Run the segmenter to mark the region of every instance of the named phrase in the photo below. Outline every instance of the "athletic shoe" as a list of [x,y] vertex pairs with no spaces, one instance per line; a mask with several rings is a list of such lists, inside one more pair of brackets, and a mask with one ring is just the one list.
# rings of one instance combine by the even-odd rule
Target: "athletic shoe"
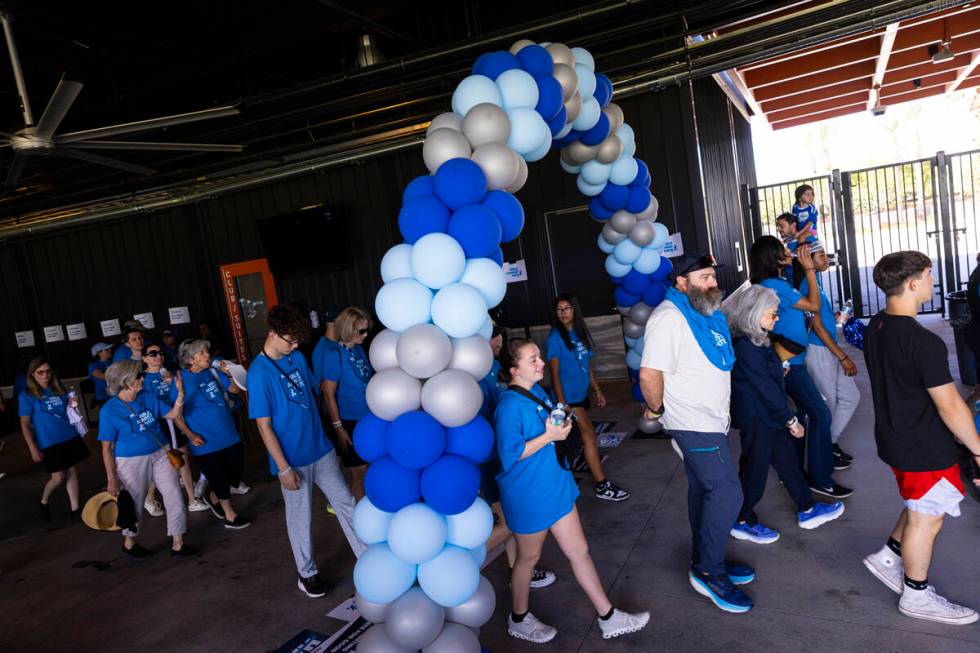
[[610,481],[607,480],[595,485],[595,494],[597,498],[614,502],[624,501],[630,498],[630,493],[620,488]]
[[813,493],[819,494],[837,499],[847,498],[853,494],[853,490],[844,486],[834,483],[829,487],[822,487],[811,483],[810,488]]
[[834,470],[839,471],[848,469],[853,463],[840,455],[835,451],[833,455],[833,460]]
[[204,474],[201,474],[197,481],[194,484],[193,491],[196,497],[200,498],[204,495],[204,491],[207,484],[207,479]]
[[153,499],[147,497],[144,503],[144,508],[151,516],[156,517],[160,516],[164,514],[164,510],[160,502]]
[[223,509],[218,502],[212,502],[209,497],[202,495],[201,500],[203,502],[216,518],[225,521],[226,517]]
[[748,565],[736,563],[731,563],[726,561],[725,566],[727,575],[734,585],[744,585],[752,582],[756,577],[755,570]]
[[692,569],[689,573],[689,580],[692,587],[699,593],[707,597],[719,608],[727,612],[736,613],[748,612],[753,606],[752,599],[735,586],[731,579],[726,575],[718,575],[714,576],[697,572]]
[[297,582],[297,587],[306,594],[309,598],[316,598],[323,597],[329,589],[329,585],[317,574],[307,578],[300,577]]
[[204,502],[198,498],[195,497],[192,501],[188,502],[187,509],[190,512],[194,512],[205,511],[209,510],[209,506]]
[[555,582],[556,576],[553,572],[545,570],[533,569],[530,586],[533,589],[543,588],[549,586]]
[[870,572],[894,592],[898,594],[903,594],[903,582],[904,572],[902,559],[894,554],[886,545],[879,551],[864,558],[863,562]]
[[199,550],[184,544],[180,550],[171,550],[171,555],[172,559],[193,559],[200,556]]
[[228,529],[238,530],[246,528],[252,524],[251,520],[240,515],[236,515],[235,520],[226,520],[224,526]]
[[902,614],[914,618],[954,625],[966,625],[978,621],[978,613],[973,609],[953,603],[936,593],[935,588],[930,585],[924,590],[915,590],[905,587],[899,602],[899,610]]
[[250,492],[253,489],[242,481],[239,485],[231,488],[231,494],[244,495]]
[[134,543],[133,547],[129,549],[124,546],[121,547],[124,554],[135,560],[143,560],[153,555],[153,552],[143,547],[137,543]]
[[799,527],[806,529],[813,529],[818,527],[827,522],[835,520],[845,512],[845,506],[841,501],[836,501],[831,503],[817,502],[809,510],[797,512]]
[[535,617],[532,613],[527,612],[521,622],[513,622],[513,614],[508,614],[508,634],[516,638],[528,641],[534,643],[545,643],[551,641],[557,634],[557,629],[542,622]]
[[51,520],[50,506],[47,504],[39,502],[38,507],[39,514],[42,520],[46,522],[50,522]]
[[750,525],[746,522],[737,522],[730,530],[730,535],[736,539],[754,542],[760,544],[769,544],[777,541],[780,536],[779,532],[769,528],[760,523],[754,525]]
[[853,456],[845,452],[835,443],[833,445],[833,452],[835,456],[839,456],[848,463],[853,463]]
[[624,612],[617,609],[613,609],[613,613],[607,620],[599,619],[599,626],[603,639],[610,639],[624,634],[636,632],[644,628],[648,623],[650,616],[649,612],[629,613]]

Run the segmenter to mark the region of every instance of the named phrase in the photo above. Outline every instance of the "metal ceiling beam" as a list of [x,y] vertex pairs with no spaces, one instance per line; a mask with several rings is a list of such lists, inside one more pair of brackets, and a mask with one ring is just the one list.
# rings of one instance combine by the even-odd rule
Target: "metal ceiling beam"
[[763,68],[745,71],[745,79],[750,88],[756,89],[788,80],[807,76],[864,61],[876,60],[880,52],[879,42],[870,40],[822,51],[784,63]]
[[955,80],[947,85],[945,89],[945,93],[951,93],[959,89],[966,79],[971,76],[980,64],[980,52],[974,52],[971,56],[970,63],[966,66],[961,68]]
[[817,114],[839,108],[859,105],[867,99],[867,91],[858,92],[824,100],[813,102],[793,108],[768,113],[769,120],[774,124],[786,120]]
[[881,87],[887,70],[889,61],[898,31],[899,27],[899,22],[888,24],[880,41],[880,47],[876,63],[875,72],[872,79],[870,92],[868,94],[866,107],[869,111],[874,107],[878,99],[876,91]]
[[755,90],[756,99],[765,104],[767,101],[809,91],[830,87],[848,82],[853,80],[864,79],[870,80],[874,73],[874,62],[866,61],[830,71],[821,72],[805,78],[794,79]]
[[780,122],[775,122],[772,126],[774,130],[784,129],[811,123],[820,120],[824,120],[860,112],[863,111],[863,103],[859,103],[848,107],[836,109],[805,117],[792,119]]
[[764,112],[773,112],[806,105],[811,102],[831,99],[852,93],[861,92],[867,93],[871,87],[869,78],[854,80],[817,89],[809,89],[800,93],[789,95],[761,103]]

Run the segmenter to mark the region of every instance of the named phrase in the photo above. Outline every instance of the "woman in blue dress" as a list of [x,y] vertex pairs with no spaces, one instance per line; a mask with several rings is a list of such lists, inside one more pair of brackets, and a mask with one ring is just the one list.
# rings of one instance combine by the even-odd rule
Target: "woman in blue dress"
[[527,340],[517,339],[508,342],[502,353],[501,379],[510,386],[500,397],[495,414],[495,435],[501,470],[497,477],[503,511],[510,529],[514,532],[518,548],[517,559],[511,572],[512,612],[508,617],[508,631],[511,636],[537,643],[548,642],[558,634],[555,628],[540,621],[527,610],[532,575],[548,533],[552,533],[571,565],[576,579],[597,611],[602,637],[609,638],[642,629],[649,620],[649,612],[630,614],[614,608],[604,590],[590,555],[575,503],[578,492],[562,445],[572,427],[568,418],[557,423],[551,414],[556,405],[541,387],[545,364],[536,345]]

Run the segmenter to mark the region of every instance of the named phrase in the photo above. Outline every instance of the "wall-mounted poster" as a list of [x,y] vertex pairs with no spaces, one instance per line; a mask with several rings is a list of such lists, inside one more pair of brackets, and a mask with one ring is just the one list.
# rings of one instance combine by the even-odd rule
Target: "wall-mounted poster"
[[66,325],[67,336],[69,341],[73,341],[82,340],[87,338],[87,331],[84,323],[79,323],[73,324]]
[[169,315],[169,320],[171,325],[187,324],[191,322],[189,314],[189,310],[187,306],[181,306],[179,307],[171,307],[168,309]]
[[112,319],[110,320],[104,320],[100,322],[101,329],[104,337],[121,335],[121,327],[118,319]]
[[524,258],[512,263],[506,261],[503,265],[503,269],[507,283],[510,283],[528,280],[526,265]]
[[678,232],[670,235],[662,250],[662,255],[668,258],[673,258],[681,256],[684,254],[684,250],[681,233]]
[[43,329],[45,340],[48,343],[65,341],[64,332],[61,325],[53,325],[51,326],[47,326]]
[[139,321],[143,328],[150,330],[155,328],[155,324],[152,312],[148,312],[144,313],[136,314],[133,316],[135,320]]
[[16,332],[15,336],[18,348],[22,348],[33,347],[35,344],[35,339],[33,331],[28,331]]

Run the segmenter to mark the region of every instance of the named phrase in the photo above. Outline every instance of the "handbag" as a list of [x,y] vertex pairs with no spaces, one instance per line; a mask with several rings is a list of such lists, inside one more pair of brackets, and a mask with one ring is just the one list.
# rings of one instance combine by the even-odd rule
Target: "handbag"
[[[571,462],[568,451],[567,438],[566,441],[555,441],[555,451],[559,466],[566,470],[571,470]],[[544,409],[549,416],[553,408],[547,404],[525,388],[515,385],[510,385],[508,389],[513,391],[531,400]]]
[[[185,461],[183,453],[177,450],[168,447],[158,440],[154,438],[160,449],[164,451],[169,462],[174,469],[179,471],[185,464]],[[134,417],[139,421],[139,418],[129,403],[125,402],[120,399],[129,410]]]

